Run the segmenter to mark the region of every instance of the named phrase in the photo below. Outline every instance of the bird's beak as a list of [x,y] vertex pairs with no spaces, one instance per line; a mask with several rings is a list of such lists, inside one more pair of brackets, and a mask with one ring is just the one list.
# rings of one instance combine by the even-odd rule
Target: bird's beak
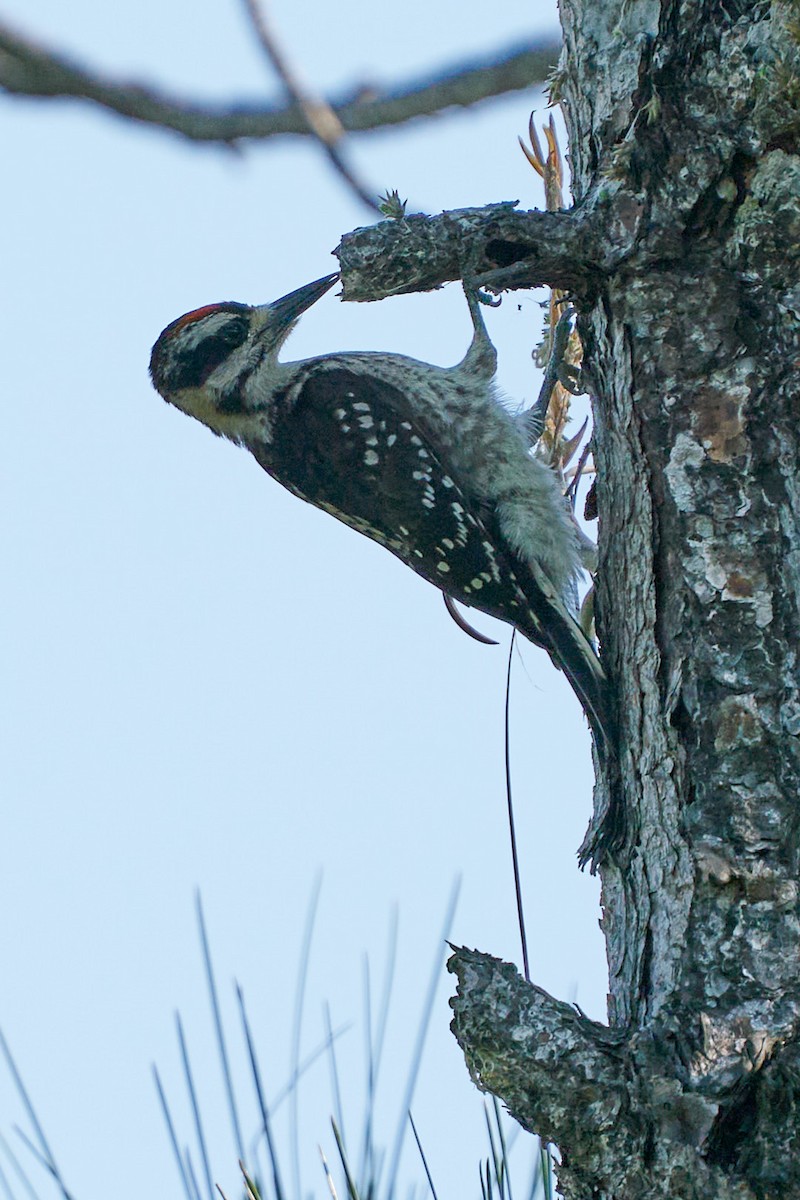
[[333,273],[291,292],[270,304],[262,306],[266,324],[273,329],[289,329],[299,317],[331,288],[339,278],[339,273]]

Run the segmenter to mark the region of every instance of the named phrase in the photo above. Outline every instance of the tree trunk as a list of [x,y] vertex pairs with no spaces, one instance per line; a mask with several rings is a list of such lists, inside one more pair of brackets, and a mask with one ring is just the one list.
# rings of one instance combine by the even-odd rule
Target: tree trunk
[[[616,696],[620,734],[618,754],[599,757],[595,818],[583,849],[600,871],[610,974],[609,1027],[598,1026],[519,978],[514,969],[478,952],[457,951],[450,963],[459,980],[453,1026],[477,1084],[499,1096],[522,1124],[560,1147],[559,1187],[566,1198],[800,1198],[800,977],[797,870],[800,758],[800,403],[797,380],[800,367],[800,9],[739,0],[561,0],[566,49],[556,88],[568,121],[575,206],[563,222],[595,225],[597,265],[572,264],[594,412],[601,542],[598,605],[602,658]],[[551,281],[556,268],[534,272]]]

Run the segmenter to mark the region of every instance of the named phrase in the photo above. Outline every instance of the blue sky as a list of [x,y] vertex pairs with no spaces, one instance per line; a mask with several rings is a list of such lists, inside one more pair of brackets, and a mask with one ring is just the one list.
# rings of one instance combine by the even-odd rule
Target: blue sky
[[[323,871],[302,1034],[306,1052],[320,1041],[325,999],[336,1024],[353,1023],[338,1045],[346,1108],[357,1124],[363,1078],[363,955],[380,982],[393,909],[400,920],[393,1008],[376,1112],[380,1141],[392,1142],[425,988],[454,879],[463,879],[451,940],[520,961],[505,815],[502,723],[508,630],[496,625],[501,648],[479,647],[452,624],[438,594],[379,548],[282,491],[246,455],[164,405],[147,382],[148,351],[163,325],[187,309],[222,298],[261,303],[336,268],[330,253],[343,233],[371,220],[310,145],[290,140],[235,152],[198,147],[78,105],[4,100],[0,109],[6,171],[2,200],[4,391],[0,534],[5,571],[0,732],[5,821],[0,889],[0,1018],[72,1193],[83,1200],[113,1188],[115,1200],[179,1193],[149,1072],[156,1060],[188,1138],[172,1017],[183,1013],[211,1139],[215,1178],[233,1195],[237,1174],[213,1046],[193,910],[194,888],[202,891],[238,1078],[250,1096],[230,981],[241,980],[271,1093],[287,1080],[297,962],[313,880]],[[578,872],[574,860],[592,805],[589,736],[570,690],[544,654],[526,645],[515,663],[512,704],[513,773],[534,981],[603,1019],[606,988],[596,881]],[[140,78],[196,98],[253,99],[276,91],[238,6],[142,0],[135,6],[7,0],[6,18],[115,75]],[[335,5],[273,3],[284,46],[321,89],[410,77],[556,27],[551,5],[406,2],[400,11],[343,0]],[[353,141],[351,151],[364,177],[427,211],[511,199],[542,205],[541,188],[515,143],[544,97],[534,92]],[[447,365],[462,356],[471,332],[463,297],[455,285],[431,295],[344,306],[332,292],[306,316],[284,352],[296,358],[336,349],[386,349]],[[477,1159],[486,1153],[481,1102],[448,1029],[451,981],[443,969],[413,1110],[440,1195],[478,1194]],[[541,296],[518,294],[487,315],[507,395],[530,401],[538,386],[529,351],[538,338]],[[333,1157],[327,1066],[308,1074],[300,1089],[302,1191],[323,1194],[316,1142]],[[6,1137],[25,1114],[0,1067],[0,1126]],[[402,1179],[422,1178],[409,1151]],[[27,1158],[43,1195],[50,1187]]]

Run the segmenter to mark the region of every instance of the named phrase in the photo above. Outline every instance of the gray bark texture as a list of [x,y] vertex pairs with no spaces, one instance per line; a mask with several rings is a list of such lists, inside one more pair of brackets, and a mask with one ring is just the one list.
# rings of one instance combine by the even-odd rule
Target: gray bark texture
[[351,234],[340,247],[346,298],[376,297],[380,273],[389,292],[434,285],[464,269],[510,287],[553,282],[569,288],[577,306],[594,409],[600,536],[597,606],[602,659],[616,698],[620,737],[615,755],[598,748],[595,813],[582,853],[600,873],[610,976],[609,1025],[600,1027],[521,979],[514,968],[476,951],[456,950],[449,966],[459,979],[452,1025],[476,1084],[500,1097],[520,1123],[560,1147],[559,1187],[568,1200],[800,1198],[800,935],[797,876],[800,805],[800,394],[800,6],[738,0],[561,0],[565,47],[556,88],[568,122],[575,207],[563,213],[521,213],[508,206],[408,219]]

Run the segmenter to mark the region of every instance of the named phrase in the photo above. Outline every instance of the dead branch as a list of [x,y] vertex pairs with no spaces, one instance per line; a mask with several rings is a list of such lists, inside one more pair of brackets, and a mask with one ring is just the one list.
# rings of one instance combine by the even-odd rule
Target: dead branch
[[[190,140],[230,144],[246,139],[261,140],[277,136],[311,136],[303,113],[297,104],[248,104],[208,105],[169,95],[154,87],[114,80],[0,23],[0,86],[7,94],[52,99],[76,99],[97,105],[128,119],[169,129]],[[469,106],[507,92],[542,85],[557,61],[560,45],[558,37],[548,36],[538,42],[470,64],[456,64],[429,78],[387,88],[365,84],[330,102],[330,106],[346,132],[366,132],[440,113],[448,108]]]

